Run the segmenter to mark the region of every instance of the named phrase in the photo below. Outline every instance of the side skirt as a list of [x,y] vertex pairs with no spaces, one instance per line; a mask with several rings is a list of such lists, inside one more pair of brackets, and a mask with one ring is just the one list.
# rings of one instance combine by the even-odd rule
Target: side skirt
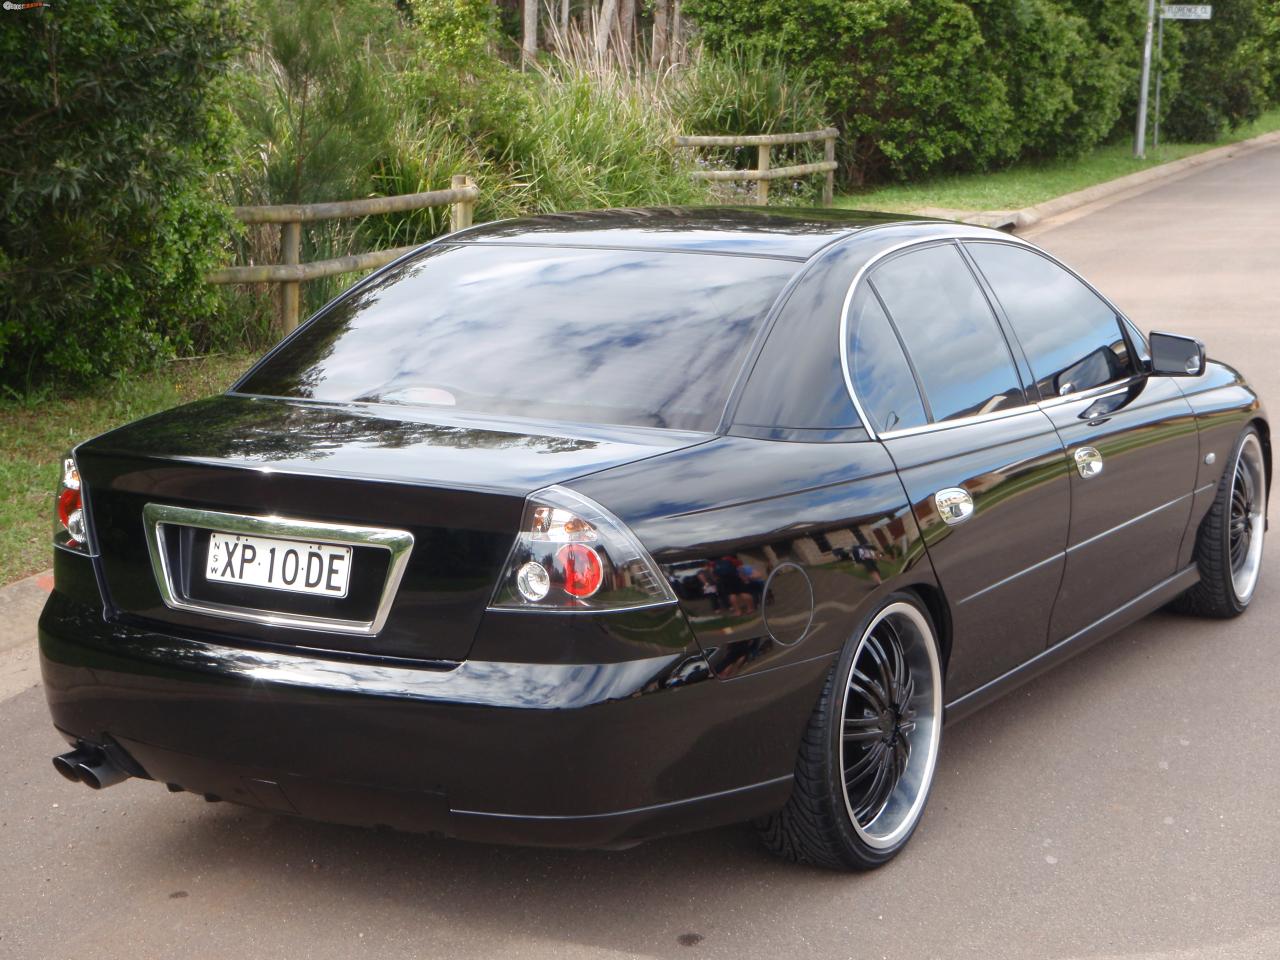
[[1082,652],[1102,640],[1159,608],[1198,582],[1200,578],[1198,568],[1193,564],[1157,585],[1071,636],[1046,649],[1039,655],[949,704],[945,707],[945,722],[949,724],[960,720],[1051,668]]

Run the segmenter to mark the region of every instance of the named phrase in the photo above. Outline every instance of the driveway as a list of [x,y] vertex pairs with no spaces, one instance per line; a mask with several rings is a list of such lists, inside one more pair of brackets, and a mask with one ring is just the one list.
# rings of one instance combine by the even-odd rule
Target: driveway
[[[1273,958],[1280,955],[1280,545],[1273,536],[1254,607],[1244,619],[1219,623],[1155,615],[947,731],[932,803],[905,855],[870,876],[844,876],[779,863],[759,851],[749,828],[728,828],[610,853],[508,849],[302,822],[167,793],[160,785],[135,781],[98,793],[63,782],[48,765],[61,743],[48,724],[39,689],[0,692],[0,957],[575,957],[1045,958]],[[1257,151],[1065,222],[1043,224],[1032,238],[1099,283],[1141,326],[1200,335],[1212,354],[1235,360],[1280,413],[1280,150],[1279,146]]]

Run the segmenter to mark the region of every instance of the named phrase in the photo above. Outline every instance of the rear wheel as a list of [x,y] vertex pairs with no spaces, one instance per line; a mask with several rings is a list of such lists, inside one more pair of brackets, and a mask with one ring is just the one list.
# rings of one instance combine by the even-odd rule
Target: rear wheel
[[1194,556],[1202,579],[1172,604],[1179,611],[1208,617],[1227,618],[1237,616],[1247,608],[1255,590],[1260,570],[1264,542],[1267,492],[1265,461],[1257,428],[1249,427],[1240,436],[1219,485],[1216,497],[1198,531]]
[[838,869],[870,869],[888,861],[905,845],[920,820],[933,778],[942,728],[942,677],[936,634],[927,611],[913,594],[895,593],[845,646],[828,679],[812,716],[798,758],[792,795],[784,809],[759,824],[763,840],[772,851],[791,860]]

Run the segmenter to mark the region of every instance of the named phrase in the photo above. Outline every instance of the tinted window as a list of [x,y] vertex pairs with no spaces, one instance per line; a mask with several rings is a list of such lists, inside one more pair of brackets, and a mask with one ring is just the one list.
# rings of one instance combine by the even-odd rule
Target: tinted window
[[1024,350],[1043,398],[1090,389],[1130,375],[1133,369],[1129,349],[1114,311],[1078,279],[1038,253],[1007,244],[974,243],[966,245],[991,285]]
[[1025,400],[1005,338],[977,282],[955,246],[948,244],[918,250],[893,258],[874,270],[870,281],[885,304],[909,352],[935,421],[989,413],[1023,404]]
[[778,314],[742,394],[736,411],[735,424],[759,427],[821,431],[829,437],[860,429],[862,424],[853,407],[843,370],[843,359],[839,350],[842,306],[850,280],[865,255],[855,243],[830,247],[806,268],[803,280],[793,289]]
[[855,392],[866,413],[880,430],[887,431],[922,425],[927,419],[914,378],[897,337],[880,303],[868,287],[863,286],[856,294],[850,306],[849,331],[849,369]]
[[797,263],[772,259],[629,251],[458,245],[435,247],[340,303],[272,356],[239,387],[242,392],[343,402],[356,401],[439,406],[458,410],[570,420],[708,430],[717,427],[727,395],[763,319]]

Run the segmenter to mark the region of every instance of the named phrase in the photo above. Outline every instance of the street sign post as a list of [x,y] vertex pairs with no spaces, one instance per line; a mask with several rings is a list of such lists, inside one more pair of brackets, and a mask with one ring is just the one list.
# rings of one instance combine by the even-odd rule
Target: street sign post
[[1152,45],[1156,6],[1155,0],[1148,0],[1139,94],[1134,153],[1135,158],[1142,160],[1145,156],[1145,144],[1147,120],[1148,94],[1150,83],[1150,68],[1152,56]]
[[[1156,19],[1156,0],[1148,0],[1148,12],[1144,41],[1134,153],[1135,159],[1145,158],[1145,141],[1147,121],[1148,92],[1150,84],[1150,70],[1152,55],[1152,37]],[[1212,16],[1212,6],[1195,4],[1160,4],[1158,46],[1156,57],[1158,63],[1156,83],[1153,145],[1159,146],[1159,126],[1162,71],[1163,26],[1165,19],[1192,20],[1209,20]]]

